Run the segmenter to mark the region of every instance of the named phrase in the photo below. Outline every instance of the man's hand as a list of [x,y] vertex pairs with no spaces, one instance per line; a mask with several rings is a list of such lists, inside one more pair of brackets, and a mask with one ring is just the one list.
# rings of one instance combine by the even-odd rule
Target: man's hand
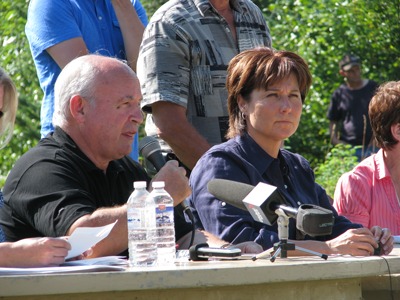
[[191,190],[189,186],[188,179],[186,176],[186,171],[183,167],[179,167],[178,161],[174,160],[169,160],[154,177],[153,181],[165,181],[165,190],[170,194],[174,201],[174,207],[180,203],[184,200],[191,194]]
[[43,237],[39,238],[29,238],[17,241],[13,243],[2,243],[0,252],[10,250],[10,255],[1,255],[8,260],[1,263],[3,266],[12,267],[32,267],[53,266],[57,266],[63,263],[71,247],[69,243],[64,238],[53,238]]
[[356,229],[350,229],[341,235],[334,239],[326,242],[331,251],[331,254],[346,254],[356,256],[366,256],[373,255],[376,248],[378,248],[378,243],[376,238],[373,233],[369,229],[365,228],[360,228]]

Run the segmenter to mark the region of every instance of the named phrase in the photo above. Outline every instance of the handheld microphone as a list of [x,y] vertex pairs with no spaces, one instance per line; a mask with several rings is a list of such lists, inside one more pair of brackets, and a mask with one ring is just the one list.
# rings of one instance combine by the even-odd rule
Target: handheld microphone
[[[139,145],[139,151],[142,156],[146,159],[153,165],[157,172],[166,164],[166,160],[162,153],[162,150],[160,144],[157,139],[151,136],[146,136],[140,140]],[[191,220],[193,220],[192,212],[189,207],[184,200],[180,203],[183,208],[183,211],[188,215]]]
[[157,139],[151,136],[147,136],[143,138],[142,138],[139,143],[139,150],[140,154],[152,164],[157,171],[158,171],[166,164],[166,160],[162,153],[161,147]]
[[272,226],[278,218],[276,210],[281,209],[289,217],[296,218],[296,227],[301,231],[311,236],[327,235],[331,234],[334,221],[333,213],[329,210],[315,205],[307,204],[302,204],[298,209],[287,205],[283,195],[277,189],[277,187],[261,182],[255,187],[251,185],[233,181],[221,179],[213,179],[208,184],[208,191],[214,196],[220,200],[232,205],[240,209],[249,211],[254,220]]

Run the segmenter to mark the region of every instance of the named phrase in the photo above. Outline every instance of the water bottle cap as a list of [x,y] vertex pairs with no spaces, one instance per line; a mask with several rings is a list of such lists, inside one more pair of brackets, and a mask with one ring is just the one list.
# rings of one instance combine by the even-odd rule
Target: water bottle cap
[[163,181],[156,181],[152,182],[152,187],[155,188],[164,188],[165,186],[165,182]]
[[133,185],[135,189],[140,188],[146,188],[147,186],[147,185],[146,181],[135,181],[133,184]]

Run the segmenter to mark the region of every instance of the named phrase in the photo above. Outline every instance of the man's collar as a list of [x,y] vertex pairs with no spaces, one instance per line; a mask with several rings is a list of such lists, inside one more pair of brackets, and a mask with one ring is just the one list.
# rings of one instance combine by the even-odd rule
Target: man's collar
[[[82,161],[86,163],[88,168],[93,171],[97,171],[104,172],[104,171],[100,169],[87,157],[85,153],[83,153],[79,147],[71,137],[60,127],[56,126],[54,132],[51,134],[54,140],[59,144],[62,149],[68,149],[73,152],[82,159]],[[107,173],[111,171],[117,171],[115,172],[123,171],[123,169],[119,164],[112,160],[107,167]]]
[[[205,16],[206,14],[212,7],[211,3],[207,0],[193,0],[193,2],[199,11],[202,16]],[[239,12],[242,12],[242,9],[240,5],[239,0],[230,0],[229,2],[233,9]]]

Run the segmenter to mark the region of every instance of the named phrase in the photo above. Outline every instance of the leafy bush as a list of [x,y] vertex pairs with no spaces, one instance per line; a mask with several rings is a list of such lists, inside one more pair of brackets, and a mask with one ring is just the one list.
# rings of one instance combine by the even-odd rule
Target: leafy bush
[[353,169],[358,163],[357,157],[355,155],[356,148],[349,145],[339,144],[334,147],[331,150],[327,155],[324,162],[317,167],[314,171],[315,171],[316,182],[322,186],[326,191],[329,196],[333,198],[334,193],[337,181],[343,173],[347,172]]

